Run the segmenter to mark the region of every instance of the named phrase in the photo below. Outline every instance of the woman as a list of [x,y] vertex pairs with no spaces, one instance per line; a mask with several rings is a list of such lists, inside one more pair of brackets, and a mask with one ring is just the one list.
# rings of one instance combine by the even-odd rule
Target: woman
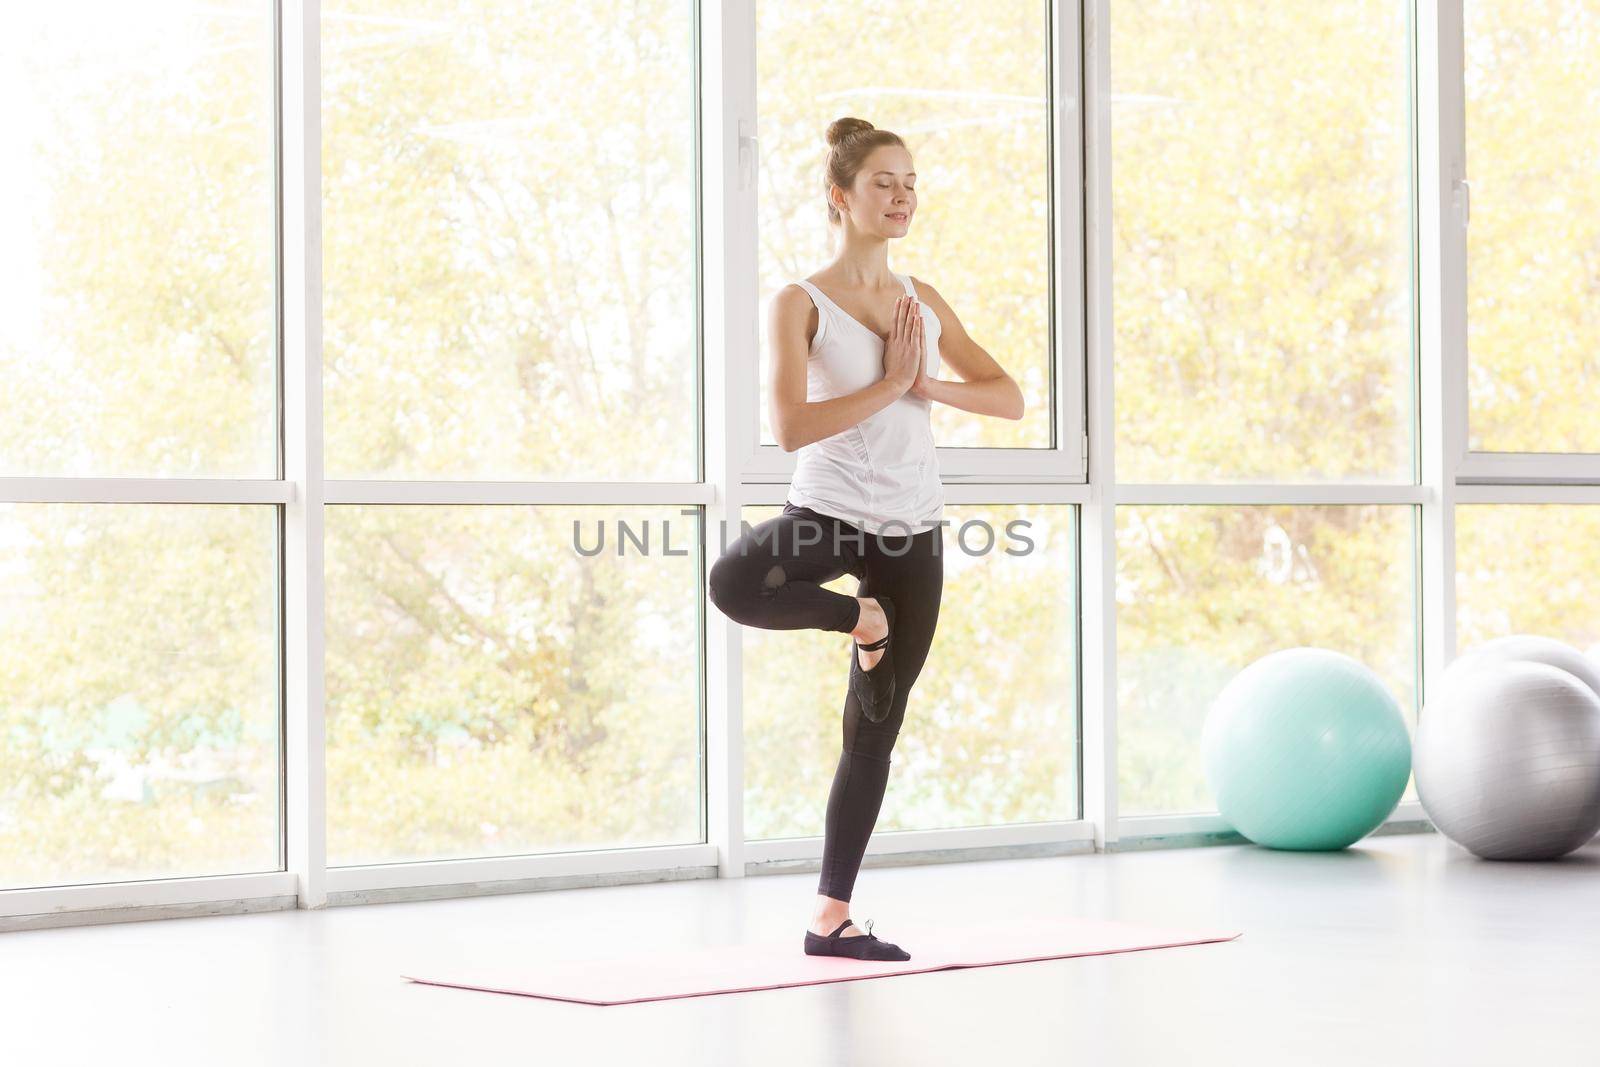
[[[719,610],[738,623],[769,629],[821,629],[849,633],[855,640],[843,716],[843,747],[827,804],[820,888],[804,952],[876,960],[908,960],[905,950],[852,926],[848,903],[885,792],[892,749],[935,632],[943,585],[942,535],[943,493],[928,413],[934,400],[978,413],[1020,420],[1024,402],[1018,386],[968,334],[933,287],[887,268],[888,240],[906,235],[917,204],[911,156],[899,136],[852,117],[831,123],[824,180],[829,222],[843,233],[842,248],[832,263],[808,279],[782,288],[770,305],[772,360],[771,424],[784,451],[801,451],[782,515],[746,531],[710,568],[709,595]],[[860,581],[855,598],[820,587],[848,572]],[[941,354],[963,382],[935,380]]]

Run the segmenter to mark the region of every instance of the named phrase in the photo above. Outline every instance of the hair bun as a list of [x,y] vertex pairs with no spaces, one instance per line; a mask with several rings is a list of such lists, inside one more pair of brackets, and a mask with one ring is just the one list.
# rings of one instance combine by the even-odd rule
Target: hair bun
[[826,140],[830,147],[837,145],[847,137],[862,132],[874,130],[874,126],[869,122],[863,119],[852,117],[843,117],[833,121],[829,126],[826,133]]

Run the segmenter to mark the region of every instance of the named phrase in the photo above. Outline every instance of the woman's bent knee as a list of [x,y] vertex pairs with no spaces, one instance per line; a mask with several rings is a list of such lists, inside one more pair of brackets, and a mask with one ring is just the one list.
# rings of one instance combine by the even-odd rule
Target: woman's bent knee
[[730,618],[740,622],[746,617],[755,595],[754,585],[758,580],[753,572],[760,566],[756,561],[736,555],[724,555],[713,564],[708,575],[708,593],[713,604]]

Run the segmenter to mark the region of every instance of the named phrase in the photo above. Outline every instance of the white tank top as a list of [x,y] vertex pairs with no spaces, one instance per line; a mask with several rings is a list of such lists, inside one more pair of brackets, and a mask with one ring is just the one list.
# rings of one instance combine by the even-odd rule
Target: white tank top
[[[801,447],[787,501],[841,519],[871,534],[913,535],[935,527],[943,515],[944,495],[930,422],[931,401],[905,393],[879,411],[844,431]],[[807,402],[824,401],[853,393],[883,378],[884,339],[843,310],[809,281],[797,280],[818,308],[818,324],[807,361]],[[927,373],[934,377],[939,370],[938,344],[941,328],[937,313],[921,304]],[[917,294],[909,276],[894,274],[913,298]]]

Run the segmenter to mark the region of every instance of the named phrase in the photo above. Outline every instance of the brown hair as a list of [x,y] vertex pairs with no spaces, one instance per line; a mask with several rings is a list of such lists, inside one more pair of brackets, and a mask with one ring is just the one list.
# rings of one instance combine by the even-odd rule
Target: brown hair
[[831,186],[837,185],[846,190],[853,188],[854,181],[866,158],[875,148],[885,145],[905,146],[903,140],[893,132],[876,128],[867,120],[851,117],[842,117],[833,121],[827,129],[826,138],[829,148],[824,171],[823,184],[829,224],[841,222],[839,211],[831,198]]

